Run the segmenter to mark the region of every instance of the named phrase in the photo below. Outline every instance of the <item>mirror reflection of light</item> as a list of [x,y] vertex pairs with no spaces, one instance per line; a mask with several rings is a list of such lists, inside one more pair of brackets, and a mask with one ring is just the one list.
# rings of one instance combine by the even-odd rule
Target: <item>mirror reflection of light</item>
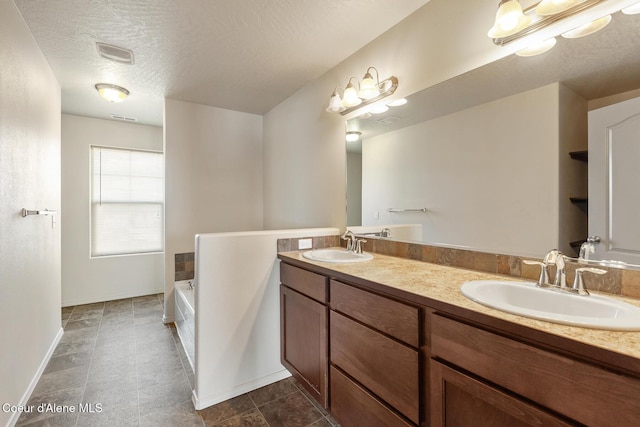
[[637,3],[623,9],[622,10],[623,13],[629,15],[639,14],[640,12],[640,2]]
[[387,104],[388,106],[393,107],[405,105],[407,103],[407,99],[405,98],[400,98],[400,99],[393,101]]
[[608,25],[611,21],[611,15],[608,15],[582,25],[572,30],[566,32],[562,34],[563,37],[568,38],[577,38],[586,36],[594,33],[602,29]]
[[385,112],[389,110],[389,108],[388,106],[383,104],[378,104],[380,105],[375,105],[369,108],[368,111],[373,114],[380,114]]
[[548,51],[556,45],[556,38],[554,37],[549,39],[533,43],[525,48],[520,50],[516,52],[516,55],[523,57],[528,57],[538,55]]

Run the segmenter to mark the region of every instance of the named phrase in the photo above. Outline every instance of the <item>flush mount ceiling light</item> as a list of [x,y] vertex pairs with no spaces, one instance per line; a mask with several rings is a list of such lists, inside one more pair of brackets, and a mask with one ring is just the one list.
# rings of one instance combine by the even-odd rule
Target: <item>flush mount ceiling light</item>
[[127,89],[113,84],[100,83],[95,85],[95,87],[99,94],[106,100],[113,103],[120,102],[124,101],[130,93]]
[[488,33],[496,45],[504,46],[519,39],[532,40],[530,45],[516,53],[520,56],[531,56],[545,52],[553,47],[556,43],[551,39],[561,34],[567,38],[574,38],[589,35],[605,27],[611,20],[611,13],[637,8],[640,14],[640,1],[635,4],[628,0],[542,0],[523,10],[517,0],[500,0],[495,23]]
[[346,132],[345,139],[348,142],[354,142],[359,140],[361,136],[361,132],[355,131],[348,131],[350,132]]
[[[369,105],[394,93],[398,85],[398,81],[396,77],[392,76],[382,81],[379,81],[378,72],[374,67],[369,67],[360,83],[356,77],[351,77],[348,82],[347,86],[343,89],[340,87],[336,87],[331,95],[328,107],[326,109],[327,112],[338,112],[343,115],[348,114],[362,107]],[[373,78],[371,71],[375,71],[376,79]],[[342,91],[342,97],[339,96]]]

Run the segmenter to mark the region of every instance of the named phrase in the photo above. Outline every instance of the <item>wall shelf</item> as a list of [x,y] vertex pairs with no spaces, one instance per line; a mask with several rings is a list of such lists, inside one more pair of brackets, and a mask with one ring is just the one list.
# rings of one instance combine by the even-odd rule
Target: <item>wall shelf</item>
[[570,152],[569,154],[571,158],[577,160],[581,161],[588,162],[588,151],[586,150],[581,150],[583,151],[578,151]]

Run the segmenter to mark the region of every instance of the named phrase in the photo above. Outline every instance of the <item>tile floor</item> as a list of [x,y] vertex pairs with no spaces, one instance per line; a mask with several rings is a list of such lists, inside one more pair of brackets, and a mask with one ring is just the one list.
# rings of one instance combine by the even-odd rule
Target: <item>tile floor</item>
[[[163,294],[72,307],[62,308],[62,322],[65,332],[32,395],[28,405],[53,404],[61,408],[75,407],[75,413],[38,412],[22,413],[17,426],[147,426],[160,427],[219,426],[324,427],[337,426],[336,422],[324,411],[291,378],[281,381],[200,411],[194,410],[191,400],[191,392],[194,378],[174,326],[162,324]],[[78,409],[80,404],[86,409],[81,413]]]

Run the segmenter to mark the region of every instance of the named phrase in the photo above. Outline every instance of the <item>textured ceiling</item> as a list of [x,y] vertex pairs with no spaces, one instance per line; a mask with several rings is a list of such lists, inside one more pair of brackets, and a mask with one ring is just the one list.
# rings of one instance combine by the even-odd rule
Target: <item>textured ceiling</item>
[[[430,0],[107,0],[14,0],[62,87],[62,110],[66,113],[106,118],[113,114],[134,117],[141,123],[162,125],[162,105],[165,97],[251,113],[264,114],[307,83],[319,77]],[[98,57],[95,42],[103,42],[131,49],[135,56],[135,65],[120,64]],[[118,84],[130,90],[132,95],[122,104],[109,104],[99,98],[93,86],[101,82]]]

